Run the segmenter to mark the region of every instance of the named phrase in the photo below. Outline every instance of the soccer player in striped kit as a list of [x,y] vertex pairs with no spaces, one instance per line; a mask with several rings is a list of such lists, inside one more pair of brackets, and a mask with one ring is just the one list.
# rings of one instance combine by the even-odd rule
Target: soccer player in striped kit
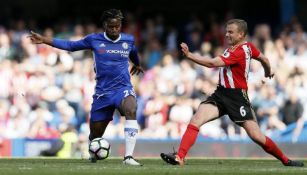
[[[96,83],[95,92],[93,96],[93,101],[90,114],[90,132],[89,139],[90,141],[96,138],[102,137],[108,124],[112,119],[116,107],[123,117],[124,115],[126,119],[124,131],[125,133],[126,149],[123,164],[132,165],[141,165],[133,156],[134,149],[136,142],[136,138],[138,131],[138,125],[136,119],[136,110],[137,108],[136,95],[134,91],[130,80],[130,73],[133,74],[138,74],[143,71],[140,65],[137,50],[134,44],[134,37],[130,35],[121,32],[121,26],[123,16],[120,10],[114,9],[103,11],[102,18],[102,23],[105,30],[103,33],[93,33],[78,41],[70,41],[45,37],[32,31],[30,37],[33,44],[46,44],[63,50],[74,51],[88,49],[92,50],[94,57],[95,65],[94,69],[96,74]],[[131,71],[128,70],[129,64],[129,58],[133,64]],[[96,158],[91,158],[92,162],[96,162]]]
[[284,166],[304,166],[303,162],[299,161],[290,160],[269,137],[266,136],[261,132],[257,122],[255,114],[248,98],[247,92],[248,88],[247,83],[251,58],[260,62],[263,66],[266,78],[273,78],[274,74],[272,73],[268,58],[261,53],[252,43],[246,41],[246,36],[248,31],[247,24],[244,20],[238,19],[232,19],[227,22],[226,27],[226,34],[225,36],[229,46],[225,51],[223,55],[213,58],[204,57],[190,52],[188,46],[184,43],[181,44],[181,48],[184,55],[189,59],[196,63],[209,68],[216,67],[220,67],[219,78],[219,83],[217,88],[213,94],[200,104],[198,110],[192,118],[183,136],[177,153],[168,153],[170,154],[161,153],[161,158],[167,163],[175,165],[184,165],[184,159],[187,153],[196,140],[200,127],[206,123],[227,114],[233,122],[244,128],[250,138],[264,149],[268,153],[272,155],[281,161]]

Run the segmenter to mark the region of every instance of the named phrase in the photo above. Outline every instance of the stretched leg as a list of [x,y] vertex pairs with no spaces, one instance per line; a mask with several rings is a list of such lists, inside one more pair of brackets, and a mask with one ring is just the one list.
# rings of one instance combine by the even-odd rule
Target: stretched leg
[[249,136],[253,141],[259,145],[268,153],[272,155],[276,158],[280,160],[285,166],[304,166],[304,164],[302,162],[298,161],[293,161],[288,158],[273,141],[268,137],[267,137],[261,132],[259,127],[256,121],[250,120],[248,120],[244,122],[242,126],[246,131]]
[[182,165],[184,164],[183,160],[188,152],[195,142],[196,141],[199,130],[199,129],[202,125],[219,117],[219,111],[217,107],[215,105],[211,104],[201,104],[198,109],[196,113],[192,118],[181,140],[181,142],[178,150],[178,154],[169,154],[161,153],[161,158],[168,163],[175,165]]
[[137,105],[135,97],[131,95],[127,96],[124,100],[123,99],[118,109],[122,115],[126,117],[125,128],[124,126],[125,137],[126,147],[124,160],[123,164],[136,165],[141,165],[133,158],[133,154],[136,142],[136,139],[138,131],[138,124],[136,118],[136,113]]

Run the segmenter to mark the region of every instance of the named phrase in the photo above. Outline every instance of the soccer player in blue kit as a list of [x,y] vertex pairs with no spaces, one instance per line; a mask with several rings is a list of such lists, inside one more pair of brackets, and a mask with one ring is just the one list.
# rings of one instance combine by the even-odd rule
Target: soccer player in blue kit
[[[140,65],[137,50],[134,44],[134,37],[127,34],[121,33],[121,25],[123,16],[120,10],[114,9],[103,11],[102,20],[105,31],[102,33],[96,33],[90,34],[78,41],[71,41],[46,37],[32,31],[29,37],[34,44],[46,44],[61,49],[69,51],[74,51],[86,49],[92,50],[95,64],[94,67],[96,74],[96,83],[95,92],[93,96],[93,101],[90,113],[90,131],[89,140],[102,137],[108,124],[113,118],[114,109],[118,109],[122,116],[126,116],[125,127],[124,126],[126,149],[123,164],[132,165],[141,165],[137,160],[133,158],[133,154],[136,141],[136,136],[138,132],[138,125],[136,119],[136,111],[137,107],[136,96],[130,80],[130,73],[133,75],[144,71],[143,70]],[[132,61],[133,65],[129,74],[129,59]],[[96,162],[96,160],[92,158],[92,162]]]

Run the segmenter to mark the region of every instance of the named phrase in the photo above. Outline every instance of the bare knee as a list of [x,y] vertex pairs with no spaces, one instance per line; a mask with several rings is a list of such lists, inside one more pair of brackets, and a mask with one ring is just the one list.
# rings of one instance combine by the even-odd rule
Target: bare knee
[[198,127],[198,128],[205,124],[206,123],[213,120],[217,119],[219,117],[219,113],[218,109],[215,105],[209,104],[201,104],[198,109],[197,111],[190,121],[190,124],[192,124]]
[[120,104],[119,111],[122,112],[120,113],[126,117],[126,119],[131,120],[135,120],[136,118],[137,105],[134,97],[132,96],[128,96],[127,98],[123,100],[121,106]]
[[135,120],[136,118],[136,114],[137,108],[136,107],[132,107],[130,108],[125,108],[124,114],[126,118],[127,119],[131,120]]

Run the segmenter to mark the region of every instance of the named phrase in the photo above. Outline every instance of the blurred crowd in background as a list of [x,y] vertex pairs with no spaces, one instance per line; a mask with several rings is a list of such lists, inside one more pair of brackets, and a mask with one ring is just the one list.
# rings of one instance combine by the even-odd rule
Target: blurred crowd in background
[[[14,20],[10,26],[0,26],[0,139],[24,138],[45,139],[67,138],[73,143],[87,143],[89,131],[88,122],[95,82],[92,53],[88,50],[73,52],[69,52],[53,48],[47,45],[33,45],[27,37],[31,29],[46,36],[74,40],[78,40],[93,32],[103,32],[102,26],[98,23],[58,23],[54,26],[41,29],[23,20]],[[177,26],[168,24],[163,15],[158,15],[139,23],[132,13],[126,13],[122,31],[134,35],[139,52],[142,66],[147,71],[142,75],[132,77],[138,101],[137,119],[140,127],[139,138],[152,139],[176,139],[181,137],[190,119],[200,103],[215,90],[218,80],[218,69],[210,69],[197,65],[182,57],[178,45],[182,42],[186,42],[189,46],[191,51],[212,57],[222,54],[227,46],[224,41],[225,23],[232,16],[227,14],[223,21],[211,20],[207,26],[202,19],[195,17],[185,21],[185,25]],[[273,36],[272,31],[277,29],[265,23],[258,24],[250,30],[248,40],[253,42],[269,59],[275,76],[270,80],[264,79],[264,72],[260,63],[252,60],[249,78],[249,97],[256,113],[259,124],[263,132],[267,135],[284,131],[290,124],[296,124],[293,135],[292,142],[296,141],[307,118],[307,86],[307,35],[299,20],[294,17],[289,24],[279,28],[278,32]],[[222,117],[203,126],[199,132],[202,137],[239,139],[246,138],[245,132],[239,127],[232,123],[228,117]],[[123,130],[124,118],[115,112],[114,119],[109,125],[103,137],[110,138],[124,138]]]

